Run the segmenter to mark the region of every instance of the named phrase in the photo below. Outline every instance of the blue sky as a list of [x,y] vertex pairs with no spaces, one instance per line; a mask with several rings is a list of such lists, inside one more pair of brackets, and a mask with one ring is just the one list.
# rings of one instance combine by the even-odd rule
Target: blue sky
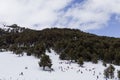
[[119,27],[120,23],[114,23],[116,24],[109,23],[109,25],[101,29],[95,30],[88,30],[87,32],[95,34],[102,36],[105,36],[116,37],[120,38],[120,25]]
[[107,36],[120,37],[120,32],[119,34],[120,29],[119,24],[120,26],[120,0],[79,0],[38,0],[0,0],[0,24],[7,24],[5,25],[17,24],[20,26],[41,30],[41,29],[54,27],[63,28],[73,28],[82,30],[88,32],[100,35]]
[[92,30],[88,30],[87,32],[95,34],[102,36],[105,36],[116,37],[120,38],[120,22],[116,20],[115,21],[115,16],[113,14],[112,17],[110,21],[109,20],[108,25],[100,29]]
[[[120,37],[120,21],[117,21],[115,18],[117,15],[112,14],[111,17],[112,18],[108,21],[107,25],[102,28],[98,29],[93,30],[95,29],[91,30],[87,30],[86,32],[87,32],[95,34],[102,36],[106,36],[115,37]],[[78,3],[80,3],[84,1],[85,0],[75,0],[71,3],[72,4],[70,5],[66,8],[70,8],[71,6],[73,4]],[[65,10],[66,10],[66,9],[65,8]]]

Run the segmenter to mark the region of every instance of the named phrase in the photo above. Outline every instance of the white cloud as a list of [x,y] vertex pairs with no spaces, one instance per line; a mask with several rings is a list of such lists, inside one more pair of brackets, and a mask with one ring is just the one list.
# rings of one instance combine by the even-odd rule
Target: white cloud
[[[106,26],[111,18],[111,17],[113,14],[120,15],[120,0],[103,0],[105,1],[101,0],[86,0],[82,3],[78,4],[78,3],[72,6],[74,7],[71,8],[67,10],[69,11],[64,12],[62,15],[62,20],[60,17],[60,20],[58,22],[58,26],[62,25],[65,26],[75,28],[79,28],[83,30],[98,29],[103,27]],[[68,20],[70,19],[67,17],[71,17],[72,20]]]
[[72,1],[70,0],[0,0],[0,22],[6,22],[8,24],[14,24],[14,23],[18,24],[22,26],[25,26],[32,27],[32,25],[36,24],[40,24],[40,26],[39,28],[45,27],[43,26],[51,27],[56,20],[57,20],[58,12],[58,11],[62,9],[66,6]]
[[[0,22],[5,22],[8,24],[14,24],[14,23],[24,26],[40,29],[47,27],[54,27],[54,26],[58,27],[62,27],[77,28],[84,30],[97,29],[101,28],[107,25],[113,14],[114,14],[117,16],[119,16],[120,14],[120,0],[85,0],[81,3],[75,3],[71,4],[73,6],[71,7],[70,7],[66,10],[64,10],[65,7],[69,5],[73,0],[0,0]],[[116,20],[120,20],[119,17],[117,17]],[[37,25],[37,27],[32,27],[33,25]]]

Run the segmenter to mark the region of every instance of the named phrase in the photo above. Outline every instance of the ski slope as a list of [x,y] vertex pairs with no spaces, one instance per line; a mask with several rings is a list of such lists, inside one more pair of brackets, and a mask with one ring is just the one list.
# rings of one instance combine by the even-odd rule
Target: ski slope
[[[83,66],[85,67],[79,67],[79,65],[75,63],[70,63],[70,62],[65,60],[63,61],[59,60],[59,56],[52,50],[52,53],[50,53],[46,52],[47,56],[48,54],[52,60],[52,64],[54,65],[51,67],[55,70],[51,72],[49,71],[43,71],[42,68],[40,68],[38,64],[39,60],[32,56],[28,56],[25,54],[21,57],[17,57],[19,56],[11,53],[13,52],[0,52],[0,80],[107,80],[104,77],[103,72],[105,68],[102,64],[102,63],[100,60],[98,64],[93,64],[90,62],[85,62]],[[120,70],[120,68],[119,66],[115,66],[116,70],[115,71],[116,74],[117,70]],[[116,77],[117,75],[115,74],[115,78],[110,80],[118,80]],[[109,65],[108,63],[107,65]],[[111,79],[107,79],[109,80]]]

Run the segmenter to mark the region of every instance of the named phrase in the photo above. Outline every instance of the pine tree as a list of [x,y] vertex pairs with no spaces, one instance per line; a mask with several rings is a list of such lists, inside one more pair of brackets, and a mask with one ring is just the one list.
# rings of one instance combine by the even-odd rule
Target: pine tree
[[61,60],[65,60],[66,58],[66,54],[65,53],[61,53],[59,57]]
[[34,52],[33,47],[31,48],[29,48],[26,50],[27,56],[31,56]]
[[109,68],[109,72],[111,80],[113,77],[114,79],[114,71],[115,69],[113,65],[111,65],[107,68]]
[[38,58],[43,54],[45,54],[45,47],[43,43],[38,43],[40,44],[36,44],[34,48],[34,53],[37,58]]
[[20,56],[20,55],[23,56],[23,50],[20,48],[16,50],[15,53],[16,54]]
[[42,66],[44,71],[45,69],[45,67],[49,67],[51,69],[52,64],[51,60],[48,55],[43,55],[40,60],[39,65],[41,68]]
[[103,66],[106,67],[107,67],[107,65],[105,61],[103,61]]
[[10,49],[9,47],[10,51],[13,51],[13,53],[16,53],[16,51],[18,48],[17,44],[12,44],[14,45],[11,45]]
[[78,64],[81,66],[84,64],[83,59],[81,56],[78,60]]
[[107,78],[112,78],[110,79],[114,78],[114,73],[115,69],[113,65],[110,65],[109,67],[104,70],[104,76]]
[[105,68],[104,73],[105,78],[109,78],[109,73],[107,68],[106,70]]
[[118,52],[115,56],[115,64],[120,65],[120,52]]
[[92,58],[92,62],[96,64],[97,63],[98,63],[97,55],[95,54],[93,54]]
[[117,75],[119,79],[120,80],[120,70],[119,72],[118,70]]

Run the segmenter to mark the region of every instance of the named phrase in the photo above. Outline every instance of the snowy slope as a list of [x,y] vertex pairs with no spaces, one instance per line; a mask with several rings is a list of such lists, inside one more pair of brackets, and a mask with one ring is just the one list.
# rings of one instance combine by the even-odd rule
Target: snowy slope
[[23,28],[18,26],[15,24],[10,26],[6,25],[0,24],[0,29],[1,29],[8,32],[14,32],[12,31],[17,32],[15,31],[19,32],[23,32]]
[[9,32],[14,29],[12,28],[11,28],[5,25],[1,24],[0,25],[0,29],[4,29],[2,30],[7,31],[9,30]]
[[[63,61],[59,60],[59,57],[53,50],[52,53],[50,53],[46,52],[47,56],[48,54],[52,60],[53,64],[52,69],[53,67],[55,71],[51,72],[47,71],[43,71],[42,68],[40,68],[38,64],[39,60],[32,56],[28,56],[24,55],[23,57],[19,57],[11,52],[0,52],[0,80],[102,80],[106,80],[103,75],[103,70],[104,72],[105,67],[103,67],[101,62],[100,62],[97,64],[93,64],[89,62],[85,62],[84,67],[84,68],[79,67],[78,64],[74,63],[69,64],[71,63],[68,61]],[[120,68],[119,66],[115,66],[116,68],[116,72],[118,68],[119,70]],[[26,66],[29,69],[25,69]],[[23,75],[21,75],[21,72],[23,72]],[[111,79],[114,80],[119,80],[117,79]],[[98,79],[97,78],[98,75]]]

